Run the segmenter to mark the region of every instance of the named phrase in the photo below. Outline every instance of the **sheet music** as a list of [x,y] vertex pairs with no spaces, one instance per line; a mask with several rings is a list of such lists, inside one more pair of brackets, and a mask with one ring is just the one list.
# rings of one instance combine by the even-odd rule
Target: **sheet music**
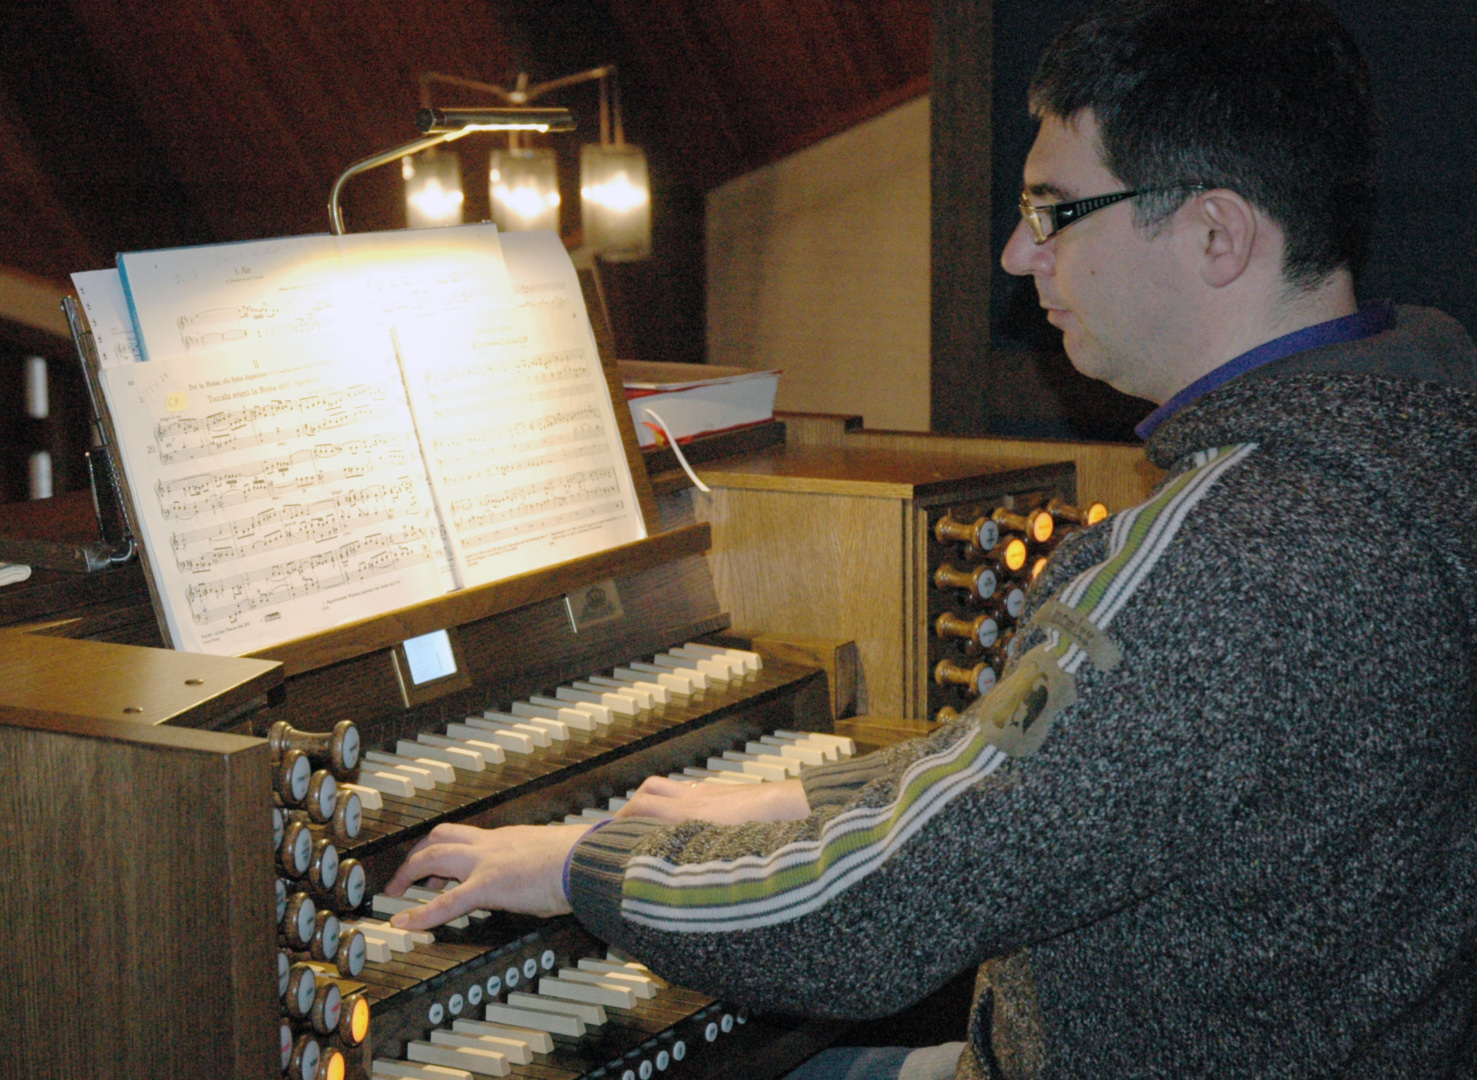
[[480,584],[572,559],[644,537],[644,524],[573,267],[554,233],[507,237],[516,258],[508,261],[492,225],[342,236],[315,236],[120,255],[121,278],[144,362],[108,368],[104,383],[143,534],[175,647],[236,655],[426,599],[458,586]]
[[127,300],[118,271],[114,268],[71,274],[84,313],[92,332],[100,367],[105,368],[141,361],[142,357]]
[[549,232],[503,234],[502,250],[510,280],[507,307],[481,306],[448,318],[400,320],[395,336],[432,484],[464,583],[479,584],[641,539],[646,532],[574,269],[556,234]]
[[369,363],[351,351],[326,352],[321,345],[278,344],[254,357],[213,356],[114,366],[101,373],[146,550],[163,598],[170,639],[178,649],[236,656],[443,593],[439,528],[393,365]]

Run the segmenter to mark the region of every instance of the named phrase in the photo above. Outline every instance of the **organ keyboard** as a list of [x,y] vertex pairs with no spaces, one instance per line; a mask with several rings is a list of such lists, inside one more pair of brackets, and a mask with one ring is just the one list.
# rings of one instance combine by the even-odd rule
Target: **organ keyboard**
[[[742,1074],[779,1075],[826,1043],[825,1029],[759,1020],[610,960],[570,919],[541,922],[485,912],[429,935],[390,928],[372,901],[412,845],[440,821],[495,826],[605,813],[649,774],[679,773],[726,784],[764,782],[839,752],[805,734],[832,726],[829,672],[855,671],[851,661],[826,664],[733,651],[705,557],[712,535],[674,495],[657,506],[626,410],[616,408],[647,538],[286,642],[239,660],[108,644],[148,637],[119,613],[53,620],[0,652],[0,753],[18,782],[0,793],[0,814],[22,826],[7,837],[9,864],[26,866],[27,875],[0,875],[0,905],[23,913],[10,925],[23,949],[0,950],[0,1015],[21,1074],[29,1077],[282,1076],[323,1080],[460,1075],[443,1062],[473,1060],[490,1074],[539,1078],[697,1073],[688,1052],[724,1037],[764,1047]],[[88,776],[99,805],[122,810],[78,820],[55,800],[58,760]],[[419,671],[406,644],[438,634],[451,670]],[[83,1040],[57,1019],[104,998],[111,1004]],[[28,1000],[58,991],[72,1007],[35,1011]],[[209,943],[208,953],[181,949],[181,928]],[[618,400],[619,374],[607,358],[604,372]],[[467,1025],[473,1022],[530,1032],[515,1036]],[[72,866],[96,869],[79,886]]]
[[[200,703],[169,718],[204,729],[114,726],[110,738],[158,738],[199,747],[229,746],[211,783],[232,794],[232,805],[167,803],[174,825],[147,809],[137,823],[117,814],[112,829],[137,824],[141,845],[165,829],[177,837],[159,852],[109,870],[118,889],[99,889],[97,917],[122,911],[133,921],[127,936],[152,941],[138,967],[160,968],[178,984],[123,997],[94,1047],[73,1039],[53,1069],[38,1051],[27,1076],[278,1075],[346,1078],[448,1076],[441,1061],[469,1057],[490,1068],[494,1059],[457,1039],[520,1039],[470,1024],[525,1028],[529,1012],[552,1015],[559,1029],[513,1048],[490,1074],[537,1078],[708,1075],[725,1066],[753,1076],[780,1074],[826,1042],[834,1028],[758,1016],[635,972],[591,968],[615,962],[571,920],[538,921],[485,912],[429,935],[395,931],[374,899],[409,847],[441,820],[487,825],[594,819],[614,812],[646,775],[667,774],[726,784],[765,782],[836,757],[845,744],[814,733],[830,727],[830,694],[822,667],[727,648],[713,638],[726,627],[701,555],[705,526],[665,533],[618,557],[540,575],[544,580],[486,587],[470,610],[465,593],[352,632],[291,644],[271,664],[129,648],[119,671],[163,664],[150,685],[176,687],[205,670]],[[39,652],[33,685],[67,677],[52,650],[77,649],[75,683],[98,682],[84,707],[57,696],[94,724],[136,703],[150,716],[150,693],[97,680],[95,654],[120,647],[24,634]],[[438,628],[454,634],[465,677],[444,693],[406,704],[391,655],[398,640]],[[179,911],[228,949],[217,965],[232,973],[225,987],[210,988],[173,940]],[[596,586],[619,598],[620,618],[574,627],[564,597]],[[182,852],[231,867],[231,884],[208,872],[159,875]],[[173,890],[154,923],[119,899],[150,890]],[[239,690],[222,691],[214,670],[251,667]],[[57,822],[59,861],[96,857],[77,849]],[[22,919],[23,933],[46,955],[47,930]],[[19,1038],[29,1048],[58,1033],[26,1029]],[[167,1035],[151,1041],[131,1034],[145,1021]],[[125,788],[99,796],[121,806],[138,793]],[[5,902],[18,902],[18,882],[0,886]],[[54,868],[32,854],[44,886]],[[21,973],[17,993],[43,985]],[[27,729],[0,727],[0,745]],[[55,947],[75,968],[77,947]],[[94,899],[53,883],[79,904]],[[24,720],[10,708],[5,725]]]

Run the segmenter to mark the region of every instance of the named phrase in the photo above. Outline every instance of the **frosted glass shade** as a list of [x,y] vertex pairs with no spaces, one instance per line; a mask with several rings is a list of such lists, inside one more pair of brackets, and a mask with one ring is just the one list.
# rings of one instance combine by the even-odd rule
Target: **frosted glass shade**
[[589,145],[581,148],[581,200],[584,244],[602,257],[612,261],[631,261],[649,257],[651,248],[650,187],[646,157],[639,148],[628,145]]
[[494,150],[491,155],[489,189],[492,217],[499,229],[510,231],[558,229],[560,199],[557,186],[554,153],[549,148],[536,149]]
[[408,228],[422,228],[461,224],[463,220],[463,196],[459,158],[454,154],[432,150],[415,156],[402,158],[402,173],[405,183],[406,215]]

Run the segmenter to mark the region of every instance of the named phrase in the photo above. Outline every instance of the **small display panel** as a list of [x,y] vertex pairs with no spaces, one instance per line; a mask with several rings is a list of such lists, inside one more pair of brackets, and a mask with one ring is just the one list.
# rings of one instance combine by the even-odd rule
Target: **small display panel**
[[444,629],[404,641],[403,647],[412,683],[417,686],[456,674],[457,666],[448,632]]

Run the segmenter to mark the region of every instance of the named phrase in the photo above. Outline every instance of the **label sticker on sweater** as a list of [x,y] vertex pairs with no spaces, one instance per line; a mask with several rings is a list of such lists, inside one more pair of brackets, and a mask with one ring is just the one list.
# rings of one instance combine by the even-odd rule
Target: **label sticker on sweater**
[[1068,606],[1053,598],[1045,602],[1032,617],[1032,624],[1054,629],[1080,646],[1099,670],[1109,671],[1122,660],[1121,650],[1106,632],[1094,623],[1087,613]]
[[1044,643],[1022,656],[1010,675],[998,683],[992,692],[976,701],[965,713],[965,718],[978,721],[985,736],[996,748],[1013,758],[1023,757],[1035,752],[1045,740],[1055,719],[1063,710],[1076,702],[1075,678],[1059,667],[1056,657]]

